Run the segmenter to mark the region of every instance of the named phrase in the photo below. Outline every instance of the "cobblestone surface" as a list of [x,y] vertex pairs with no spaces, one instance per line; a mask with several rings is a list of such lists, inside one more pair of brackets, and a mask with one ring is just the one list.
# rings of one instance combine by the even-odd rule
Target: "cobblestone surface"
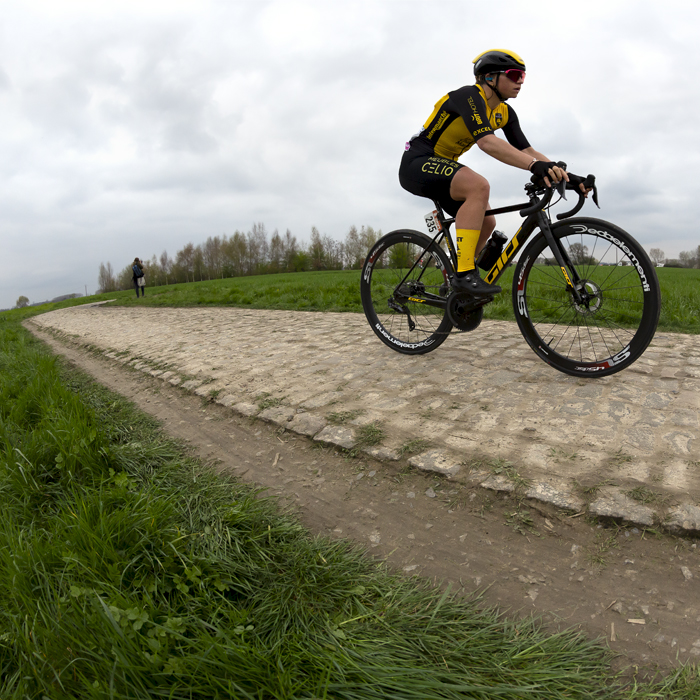
[[[249,310],[228,308],[187,309],[125,308],[91,305],[50,312],[28,322],[105,353],[108,357],[230,407],[324,442],[350,449],[363,449],[379,460],[409,459],[414,467],[436,471],[456,480],[476,481],[491,489],[521,492],[525,497],[545,501],[570,510],[584,510],[645,526],[672,523],[671,529],[696,532],[700,524],[696,513],[700,500],[700,336],[659,333],[643,357],[630,368],[609,378],[587,379],[572,378],[545,365],[530,351],[514,323],[486,321],[473,333],[455,334],[431,355],[406,356],[395,353],[377,340],[362,315]],[[362,446],[372,424],[380,427],[385,437],[380,446]]]

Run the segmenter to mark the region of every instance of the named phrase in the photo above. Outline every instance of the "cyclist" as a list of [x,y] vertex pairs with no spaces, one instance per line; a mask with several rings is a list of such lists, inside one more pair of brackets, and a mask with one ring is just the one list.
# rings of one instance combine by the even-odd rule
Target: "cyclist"
[[[544,155],[532,148],[522,132],[516,114],[506,101],[519,95],[525,76],[525,62],[511,50],[494,49],[479,54],[473,61],[476,84],[452,91],[440,99],[420,132],[412,137],[406,145],[399,171],[400,185],[411,193],[437,200],[445,211],[456,219],[457,273],[452,285],[454,290],[480,296],[492,295],[501,292],[501,287],[481,280],[474,259],[495,228],[495,217],[484,215],[489,206],[489,182],[470,168],[457,162],[458,158],[476,143],[481,150],[503,163],[529,171],[545,180],[546,185],[568,179],[566,172]],[[507,140],[499,139],[493,132],[502,128]]]

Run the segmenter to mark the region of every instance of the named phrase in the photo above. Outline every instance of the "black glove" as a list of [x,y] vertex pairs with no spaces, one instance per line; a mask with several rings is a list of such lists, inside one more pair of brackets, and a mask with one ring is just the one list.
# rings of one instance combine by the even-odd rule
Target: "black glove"
[[530,171],[538,178],[543,179],[547,177],[551,179],[548,170],[558,166],[558,163],[552,162],[546,162],[537,160],[539,161],[534,161],[530,167]]

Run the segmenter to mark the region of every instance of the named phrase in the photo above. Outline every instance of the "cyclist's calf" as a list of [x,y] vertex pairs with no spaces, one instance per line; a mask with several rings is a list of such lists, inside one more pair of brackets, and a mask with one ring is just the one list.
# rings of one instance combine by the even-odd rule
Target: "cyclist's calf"
[[456,226],[460,229],[481,230],[475,253],[480,251],[494,230],[496,221],[494,215],[484,216],[484,212],[489,209],[490,184],[484,177],[467,167],[462,167],[455,175],[452,180],[450,190],[451,197],[456,200],[464,202],[457,213],[456,220]]

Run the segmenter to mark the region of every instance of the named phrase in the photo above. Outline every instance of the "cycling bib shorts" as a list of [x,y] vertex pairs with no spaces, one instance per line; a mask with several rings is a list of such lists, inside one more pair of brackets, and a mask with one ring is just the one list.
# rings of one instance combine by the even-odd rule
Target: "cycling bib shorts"
[[402,187],[413,194],[438,201],[441,207],[451,216],[455,216],[462,202],[454,200],[450,195],[450,188],[452,179],[458,170],[465,166],[458,162],[440,157],[420,154],[413,149],[408,149],[403,156],[399,172],[399,180]]

